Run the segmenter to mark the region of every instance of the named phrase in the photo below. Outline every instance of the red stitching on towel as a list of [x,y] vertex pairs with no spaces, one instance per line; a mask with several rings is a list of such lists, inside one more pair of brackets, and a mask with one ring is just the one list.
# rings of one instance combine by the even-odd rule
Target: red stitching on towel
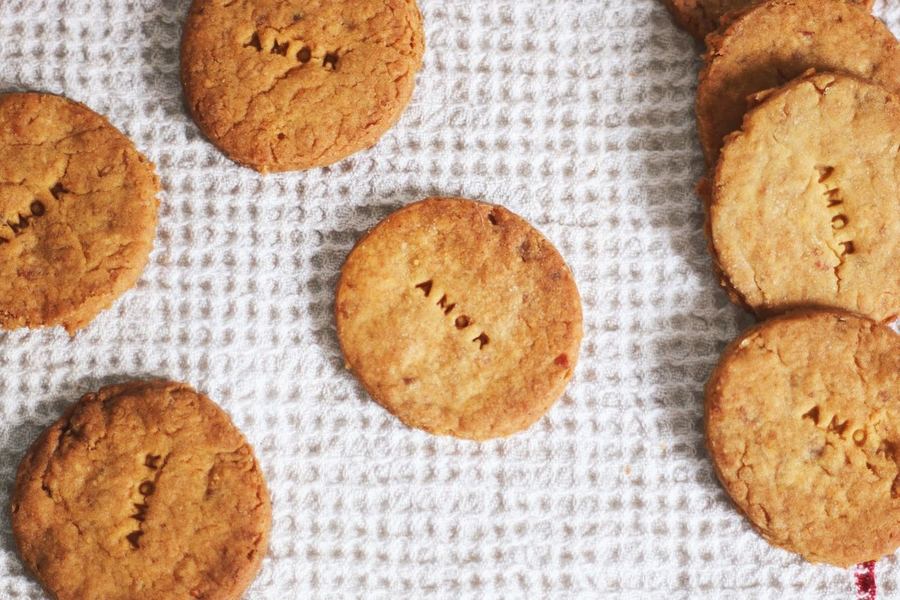
[[855,569],[855,577],[857,594],[856,600],[876,600],[877,596],[877,589],[875,571],[875,561],[866,562],[858,564]]

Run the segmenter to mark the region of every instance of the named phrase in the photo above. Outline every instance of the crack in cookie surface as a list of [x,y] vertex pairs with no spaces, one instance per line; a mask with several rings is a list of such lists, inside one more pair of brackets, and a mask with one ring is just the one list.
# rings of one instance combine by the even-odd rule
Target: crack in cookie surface
[[849,256],[855,253],[856,248],[852,235],[852,231],[847,228],[851,219],[844,213],[846,209],[840,188],[835,187],[831,179],[835,169],[830,166],[817,166],[816,170],[819,174],[819,182],[823,187],[824,202],[828,210],[829,221],[833,234],[832,239],[827,244],[837,261],[833,268],[836,290],[836,295],[841,293],[841,277],[840,272]]

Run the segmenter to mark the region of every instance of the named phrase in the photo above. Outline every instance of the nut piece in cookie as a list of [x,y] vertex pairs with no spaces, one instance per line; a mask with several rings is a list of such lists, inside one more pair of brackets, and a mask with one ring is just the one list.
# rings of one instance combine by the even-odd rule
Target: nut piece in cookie
[[11,501],[13,534],[24,562],[53,597],[60,600],[171,600],[189,598],[238,599],[255,576],[267,547],[272,512],[263,476],[250,446],[225,413],[207,397],[180,383],[141,381],[106,387],[81,399],[37,439],[20,464]]
[[860,6],[841,0],[768,0],[729,18],[721,29],[707,38],[706,64],[699,78],[696,108],[700,141],[709,167],[715,166],[725,136],[740,128],[743,116],[748,109],[747,98],[759,91],[780,86],[810,69],[848,73],[880,84],[894,93],[900,93],[900,46],[887,26]]
[[520,217],[499,206],[461,199],[427,199],[394,212],[364,237],[351,252],[343,268],[336,298],[337,331],[347,364],[373,398],[407,424],[435,434],[480,440],[509,435],[527,428],[540,418],[562,393],[576,366],[582,334],[581,301],[571,272],[553,245]]
[[151,252],[156,226],[159,184],[152,164],[137,152],[132,142],[106,120],[83,105],[55,95],[36,93],[10,93],[0,95],[0,329],[62,325],[73,335],[137,282]]
[[262,172],[296,170],[328,165],[371,146],[399,119],[413,92],[415,77],[423,60],[424,38],[422,18],[415,0],[335,0],[327,2],[308,2],[300,0],[194,0],[185,26],[181,51],[181,73],[187,103],[200,130],[232,160]]
[[770,93],[745,118],[742,130],[729,137],[716,170],[708,216],[712,252],[732,294],[759,315],[773,314],[794,307],[835,307],[857,312],[880,321],[889,321],[900,312],[900,97],[875,85],[847,75],[810,74]]
[[900,544],[900,336],[887,327],[853,314],[827,311],[809,311],[787,314],[750,329],[726,349],[706,388],[706,441],[718,476],[733,501],[768,542],[803,556],[807,560],[845,567],[893,553]]

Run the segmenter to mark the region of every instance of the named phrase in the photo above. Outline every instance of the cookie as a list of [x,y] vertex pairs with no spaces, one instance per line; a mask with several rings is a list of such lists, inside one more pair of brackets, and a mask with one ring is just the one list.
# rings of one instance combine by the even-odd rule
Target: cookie
[[266,552],[271,509],[263,476],[250,446],[225,413],[207,398],[182,383],[140,381],[104,388],[81,399],[39,437],[20,463],[11,502],[13,532],[22,559],[56,600],[160,600],[194,598],[238,599],[254,577]]
[[743,9],[752,4],[756,0],[663,0],[678,25],[689,33],[695,38],[702,41],[705,36],[716,29],[722,16],[731,11]]
[[725,136],[740,128],[749,96],[763,90],[779,86],[811,69],[846,73],[876,82],[896,93],[900,93],[900,45],[885,24],[860,7],[841,0],[771,0],[750,9],[707,38],[706,64],[700,75],[696,105],[699,135],[708,167],[715,164]]
[[[700,41],[720,27],[724,22],[728,22],[738,14],[752,7],[759,0],[663,0],[678,25]],[[875,0],[844,0],[871,9]]]
[[334,0],[326,3],[295,0],[194,0],[185,26],[181,52],[181,72],[187,103],[197,124],[208,139],[234,161],[262,172],[296,170],[328,165],[371,146],[398,120],[413,92],[415,76],[422,63],[424,40],[422,19],[415,0]]
[[346,362],[372,397],[408,425],[436,434],[479,440],[509,435],[527,428],[540,418],[562,393],[576,366],[582,334],[581,301],[571,272],[553,245],[520,217],[499,206],[466,200],[432,198],[407,206],[382,221],[356,245],[343,267],[336,298],[337,331]]
[[768,94],[759,106],[747,113],[742,130],[729,138],[716,170],[709,210],[709,229],[714,257],[734,294],[748,307],[762,316],[795,307],[827,306],[851,310],[885,322],[900,314],[900,162],[900,98],[873,84],[845,75],[811,74]]
[[[728,21],[739,13],[753,6],[759,0],[663,0],[677,24],[688,32],[699,41],[703,41],[706,36],[714,31],[721,25],[723,20]],[[870,9],[875,0],[846,0]]]
[[727,348],[706,387],[706,442],[718,476],[730,497],[767,541],[814,561],[845,567],[893,553],[900,543],[900,336],[887,327],[848,313],[808,310],[767,321],[745,333]]
[[62,325],[73,335],[138,281],[152,247],[156,224],[159,184],[153,166],[136,150],[132,142],[102,117],[81,104],[55,95],[35,93],[0,94],[0,329]]

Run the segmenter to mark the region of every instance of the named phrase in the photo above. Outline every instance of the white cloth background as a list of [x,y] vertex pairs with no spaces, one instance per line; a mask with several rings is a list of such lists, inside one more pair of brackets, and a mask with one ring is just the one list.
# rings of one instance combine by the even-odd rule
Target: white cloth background
[[[383,597],[853,598],[851,572],[807,564],[791,554],[768,547],[730,505],[714,477],[702,437],[702,387],[724,344],[751,320],[716,287],[701,228],[702,211],[692,189],[703,168],[692,114],[699,48],[671,23],[659,0],[420,0],[427,29],[427,54],[412,104],[401,121],[376,147],[324,170],[263,177],[232,164],[202,138],[184,110],[178,75],[178,44],[189,0],[3,0],[0,4],[0,90],[38,89],[65,94],[110,117],[157,166],[164,185],[157,243],[141,282],[72,341],[61,329],[0,333],[0,598],[43,598],[15,554],[8,516],[8,495],[18,461],[35,436],[70,402],[101,385],[139,376],[160,376],[190,382],[226,408],[257,450],[273,496],[274,519],[270,553],[247,599]],[[549,415],[526,433],[481,445],[410,431],[372,402],[342,366],[332,315],[333,293],[342,261],[360,234],[394,209],[428,195],[460,195],[502,204],[530,220],[556,244],[575,272],[584,302],[585,332],[582,357],[573,382]],[[894,557],[877,565],[882,598],[900,592],[900,569]],[[880,1],[876,11],[900,31],[900,6]]]

